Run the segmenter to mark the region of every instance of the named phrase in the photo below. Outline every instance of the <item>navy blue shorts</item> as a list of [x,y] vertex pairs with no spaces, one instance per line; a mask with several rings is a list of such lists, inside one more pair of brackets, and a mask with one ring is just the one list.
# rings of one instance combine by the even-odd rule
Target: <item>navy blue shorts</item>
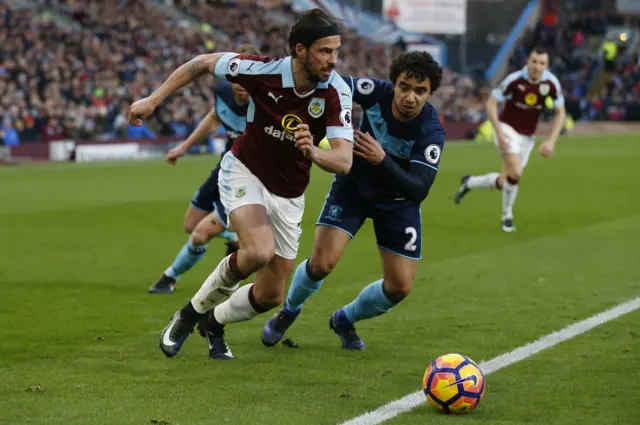
[[418,206],[405,199],[400,200],[381,201],[360,199],[355,188],[334,182],[316,224],[334,227],[342,230],[353,238],[368,217],[373,220],[377,244],[381,248],[411,259],[421,259],[421,212]]
[[211,173],[209,177],[205,181],[199,188],[194,195],[191,201],[191,206],[199,210],[209,213],[215,210],[222,221],[224,226],[227,227],[227,218],[224,207],[220,199],[218,184],[218,176],[220,169],[219,164]]

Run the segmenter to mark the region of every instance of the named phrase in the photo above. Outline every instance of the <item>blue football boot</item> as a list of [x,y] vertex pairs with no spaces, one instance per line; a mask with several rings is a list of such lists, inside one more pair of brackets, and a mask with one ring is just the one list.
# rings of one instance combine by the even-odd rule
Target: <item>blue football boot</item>
[[270,347],[275,345],[280,342],[286,332],[296,319],[300,313],[301,310],[294,312],[289,311],[285,308],[283,308],[267,321],[263,328],[261,340],[265,346]]
[[361,338],[357,334],[354,325],[349,321],[343,309],[340,309],[331,316],[329,320],[329,326],[340,338],[343,348],[353,350],[363,350],[366,348],[364,343]]

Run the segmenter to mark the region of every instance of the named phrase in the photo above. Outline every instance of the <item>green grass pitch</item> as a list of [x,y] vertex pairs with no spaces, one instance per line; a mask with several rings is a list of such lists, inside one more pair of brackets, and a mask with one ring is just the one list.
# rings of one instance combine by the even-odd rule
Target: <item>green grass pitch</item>
[[[379,278],[381,269],[371,223],[366,224],[347,250],[346,255],[289,333],[300,348],[262,347],[259,332],[268,316],[228,327],[228,342],[238,360],[231,362],[210,361],[205,343],[194,333],[176,358],[166,359],[158,348],[158,335],[174,311],[183,306],[221,258],[225,244],[214,240],[204,261],[181,280],[174,295],[153,297],[145,292],[168,265],[187,238],[182,229],[183,214],[193,193],[218,160],[211,157],[186,158],[173,168],[160,161],[92,164],[50,164],[0,168],[0,424],[302,424],[336,424],[418,389],[426,365],[440,354],[459,351],[480,363],[640,294],[640,137],[636,134],[562,139],[554,157],[546,160],[535,153],[523,177],[515,209],[518,234],[503,234],[499,228],[501,193],[472,191],[458,207],[450,201],[462,174],[496,171],[500,164],[494,146],[451,143],[445,147],[440,172],[423,209],[423,256],[412,295],[389,314],[357,324],[368,348],[364,353],[344,352],[326,323],[331,312],[353,299],[364,285]],[[637,424],[640,413],[640,314],[638,310],[487,377],[487,394],[477,410],[463,417],[446,417],[426,405],[391,420],[388,424]],[[309,189],[299,261],[311,253],[314,223],[333,177],[315,169]]]

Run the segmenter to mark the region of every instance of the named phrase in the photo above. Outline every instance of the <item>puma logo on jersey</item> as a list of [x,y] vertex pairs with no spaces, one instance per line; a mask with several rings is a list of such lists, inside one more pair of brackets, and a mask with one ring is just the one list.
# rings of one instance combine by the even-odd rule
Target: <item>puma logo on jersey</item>
[[277,97],[271,92],[269,92],[268,95],[268,97],[272,98],[275,102],[277,105],[279,100],[279,99],[283,97],[283,95]]

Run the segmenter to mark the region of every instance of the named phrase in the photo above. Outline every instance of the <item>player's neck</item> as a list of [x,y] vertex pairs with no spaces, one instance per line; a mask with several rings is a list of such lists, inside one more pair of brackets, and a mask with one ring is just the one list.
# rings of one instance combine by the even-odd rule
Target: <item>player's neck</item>
[[544,72],[540,74],[540,76],[536,79],[533,78],[528,68],[527,71],[526,78],[530,84],[536,84],[540,83],[544,74]]
[[299,95],[303,96],[309,92],[315,89],[317,83],[311,82],[306,71],[300,61],[295,58],[293,58],[291,62],[292,64],[292,70],[295,88],[295,90]]

